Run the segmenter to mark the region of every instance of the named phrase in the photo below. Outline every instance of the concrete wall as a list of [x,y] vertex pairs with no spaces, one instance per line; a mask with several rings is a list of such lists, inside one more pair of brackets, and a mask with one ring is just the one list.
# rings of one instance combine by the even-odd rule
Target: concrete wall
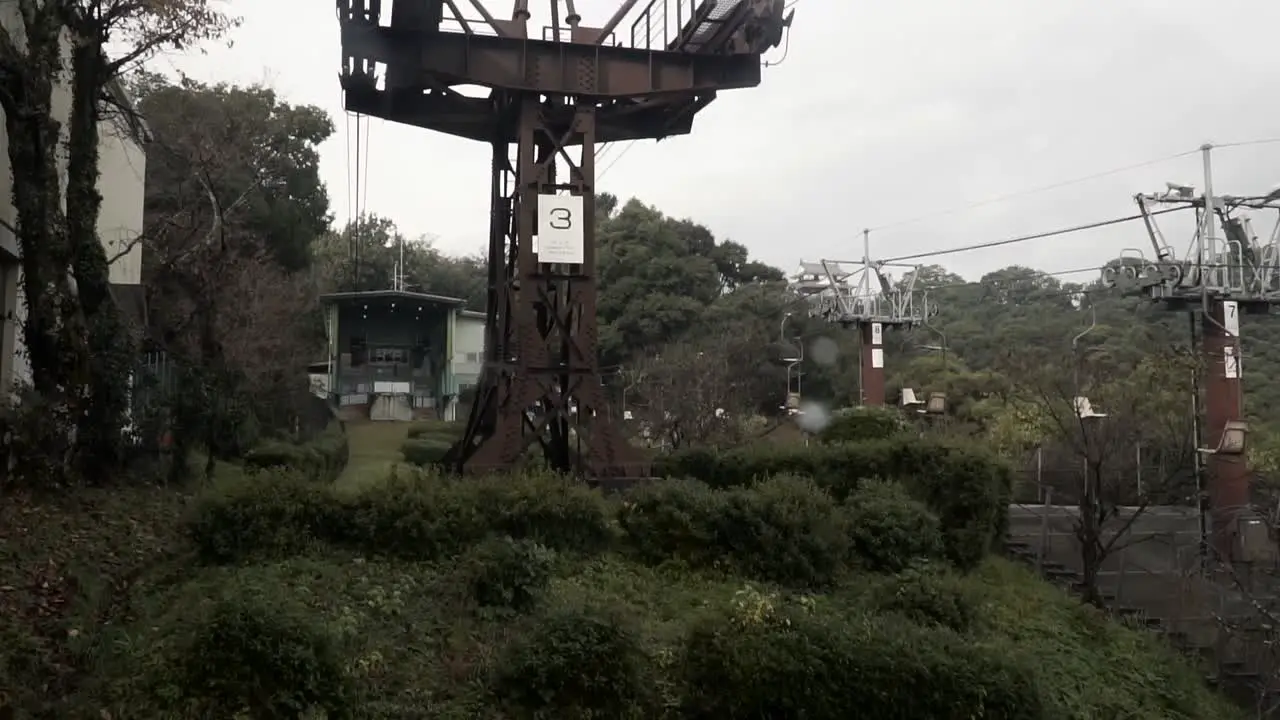
[[453,358],[455,375],[460,388],[464,389],[476,384],[483,366],[485,326],[485,314],[466,311],[461,311],[457,319]]
[[103,199],[97,229],[109,260],[114,259],[110,267],[110,282],[115,284],[141,285],[142,247],[138,243],[130,246],[143,231],[144,216],[146,163],[145,148],[122,117],[104,119],[100,128],[99,159],[100,178],[98,188]]
[[[100,132],[100,177],[98,185],[103,201],[98,229],[109,259],[113,257],[133,238],[142,232],[145,183],[145,149],[129,126],[120,120],[104,119]],[[29,380],[30,373],[22,343],[20,327],[26,316],[15,259],[16,245],[13,236],[17,220],[12,198],[14,179],[9,161],[7,137],[0,122],[0,319],[0,397],[7,397],[13,383]],[[139,284],[141,277],[141,247],[136,247],[113,263],[110,269],[110,282],[118,284]],[[0,3],[0,27],[6,28],[21,47],[25,43],[17,3]],[[71,99],[68,78],[63,77],[54,85],[53,108],[56,115],[65,119],[69,113]],[[64,198],[67,159],[64,143],[59,148],[58,165],[63,182]],[[64,61],[70,58],[70,36],[65,39]],[[65,144],[67,127],[63,122],[63,138]]]

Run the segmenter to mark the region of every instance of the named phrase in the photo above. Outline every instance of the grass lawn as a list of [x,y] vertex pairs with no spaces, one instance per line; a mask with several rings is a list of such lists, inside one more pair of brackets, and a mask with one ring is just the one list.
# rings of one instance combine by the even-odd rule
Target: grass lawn
[[338,486],[344,489],[358,487],[364,478],[385,476],[391,467],[403,460],[400,450],[413,423],[360,421],[346,423],[350,450],[348,465],[337,481]]

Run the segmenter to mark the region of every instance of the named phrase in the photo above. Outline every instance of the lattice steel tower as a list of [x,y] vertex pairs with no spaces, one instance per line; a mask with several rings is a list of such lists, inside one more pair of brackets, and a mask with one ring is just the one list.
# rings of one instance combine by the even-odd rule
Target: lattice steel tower
[[[1245,419],[1240,315],[1270,314],[1280,303],[1280,189],[1244,196],[1215,194],[1213,181],[1211,144],[1202,149],[1205,185],[1200,193],[1190,186],[1167,182],[1165,191],[1135,196],[1152,245],[1153,257],[1133,250],[1102,270],[1102,282],[1130,295],[1146,297],[1172,311],[1190,313],[1193,336],[1198,318],[1204,367],[1205,435],[1197,456],[1206,456],[1208,510],[1211,523],[1210,538],[1218,559],[1232,562],[1246,556],[1247,537],[1264,527],[1252,514],[1251,477],[1246,451],[1247,424]],[[1180,253],[1166,241],[1155,217],[1182,208],[1193,208],[1198,219],[1187,249]],[[1269,235],[1259,237],[1251,220],[1274,217]],[[1154,210],[1157,205],[1172,206]]]
[[[446,459],[462,473],[505,470],[518,464],[527,448],[538,442],[552,467],[597,481],[648,476],[648,462],[628,444],[606,410],[597,357],[595,257],[595,150],[602,143],[689,134],[694,116],[723,90],[758,86],[761,78],[761,53],[780,44],[791,17],[780,0],[653,0],[636,12],[639,0],[626,0],[603,28],[582,27],[573,0],[549,0],[551,24],[530,35],[528,0],[515,0],[510,20],[496,19],[480,0],[468,0],[474,19],[461,12],[462,0],[339,0],[346,110],[492,144],[493,149],[485,365],[463,439]],[[484,86],[485,96],[464,96],[459,86]],[[620,41],[616,30],[630,14],[630,30]]]

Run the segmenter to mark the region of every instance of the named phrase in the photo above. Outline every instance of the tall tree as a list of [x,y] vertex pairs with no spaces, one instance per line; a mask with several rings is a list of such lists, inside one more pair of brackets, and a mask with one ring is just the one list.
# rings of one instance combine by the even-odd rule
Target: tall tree
[[327,115],[316,107],[289,107],[268,90],[257,87],[210,86],[189,82],[174,84],[151,74],[136,81],[140,107],[148,116],[154,138],[148,149],[147,228],[140,240],[146,246],[145,283],[154,308],[152,337],[182,365],[186,385],[173,399],[174,439],[178,456],[199,442],[210,450],[209,458],[239,452],[247,438],[237,430],[289,405],[292,392],[302,385],[310,350],[316,297],[308,274],[297,269],[309,261],[316,228],[327,222],[327,196],[319,180],[315,146],[333,130]]
[[[56,451],[94,480],[108,476],[120,455],[120,431],[127,405],[126,378],[132,359],[121,319],[109,290],[108,259],[96,232],[102,196],[97,191],[99,128],[108,99],[120,100],[110,91],[122,68],[163,48],[178,47],[220,34],[231,24],[229,19],[206,0],[16,0],[18,25],[0,29],[0,106],[5,112],[24,280],[23,289],[30,311],[23,332],[32,367],[34,390],[67,415],[68,431]],[[55,115],[54,88],[69,82],[71,101],[65,123]],[[67,156],[65,193],[58,170],[58,154],[65,137]],[[123,50],[112,60],[106,56],[107,43]],[[63,48],[69,48],[70,67],[63,66]]]
[[148,156],[148,220],[153,229],[168,216],[183,211],[191,194],[202,196],[204,191],[194,173],[201,160],[192,158],[180,139],[175,145],[184,149],[176,154],[166,137],[185,137],[192,126],[211,128],[222,123],[229,129],[214,138],[230,145],[202,149],[203,154],[218,153],[220,166],[234,159],[238,166],[224,166],[212,190],[222,198],[238,198],[249,186],[254,189],[243,198],[239,213],[240,222],[264,242],[275,263],[288,272],[308,266],[315,241],[327,231],[332,220],[328,193],[320,179],[318,146],[334,133],[333,121],[321,107],[284,103],[272,89],[260,86],[209,85],[185,79],[176,83],[154,73],[140,73],[130,84],[138,109],[157,138],[157,146]]

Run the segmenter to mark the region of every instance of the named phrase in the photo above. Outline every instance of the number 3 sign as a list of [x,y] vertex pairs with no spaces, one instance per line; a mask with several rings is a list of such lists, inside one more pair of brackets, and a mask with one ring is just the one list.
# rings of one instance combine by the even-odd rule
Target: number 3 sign
[[581,264],[585,261],[583,224],[583,196],[540,194],[537,199],[538,209],[538,228],[537,247],[538,261],[544,263]]

